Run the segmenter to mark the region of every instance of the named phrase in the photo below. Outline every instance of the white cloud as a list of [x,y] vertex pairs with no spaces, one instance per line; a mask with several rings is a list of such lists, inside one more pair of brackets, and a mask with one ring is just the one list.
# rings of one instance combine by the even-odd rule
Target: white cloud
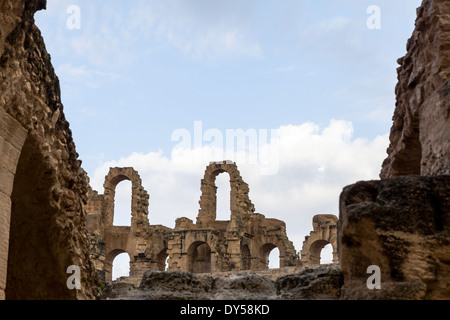
[[[269,218],[276,218],[285,221],[287,225],[289,238],[293,241],[297,251],[301,250],[302,241],[312,228],[312,218],[315,214],[328,213],[338,215],[338,200],[343,187],[361,180],[377,179],[388,143],[388,135],[379,136],[372,140],[354,138],[352,123],[333,119],[326,128],[322,129],[314,123],[305,123],[298,125],[288,125],[279,127],[279,167],[276,175],[262,175],[257,165],[245,163],[237,163],[243,179],[250,185],[250,197],[258,212]],[[191,161],[197,157],[188,154],[193,153],[213,154],[205,145],[202,150],[196,149],[173,152],[170,158],[164,155],[161,151],[146,153],[134,153],[118,160],[105,162],[96,169],[91,178],[92,187],[103,194],[102,185],[110,167],[133,167],[139,172],[145,188],[150,196],[149,218],[150,224],[159,224],[174,227],[175,219],[184,216],[196,221],[200,196],[200,184],[208,161]]]

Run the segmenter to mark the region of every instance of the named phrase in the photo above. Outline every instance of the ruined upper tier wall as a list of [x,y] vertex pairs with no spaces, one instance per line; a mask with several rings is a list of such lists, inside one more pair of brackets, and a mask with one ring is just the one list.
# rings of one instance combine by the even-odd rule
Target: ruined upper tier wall
[[450,27],[450,0],[424,0],[421,7],[417,11],[416,28],[407,43],[407,54],[398,60],[400,66],[397,70],[398,76],[398,83],[395,90],[396,94],[396,105],[393,117],[393,124],[390,134],[390,144],[387,151],[388,156],[383,162],[380,177],[385,178],[407,175],[443,175],[450,174]]

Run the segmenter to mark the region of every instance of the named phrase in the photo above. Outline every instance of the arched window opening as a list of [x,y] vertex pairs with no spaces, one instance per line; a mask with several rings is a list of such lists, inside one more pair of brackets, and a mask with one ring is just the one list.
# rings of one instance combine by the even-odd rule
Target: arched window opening
[[188,252],[188,272],[195,273],[211,273],[211,250],[209,245],[205,242],[195,242],[189,247]]
[[[279,255],[279,251],[276,245],[275,245],[271,243],[265,243],[260,249],[259,255],[260,257],[260,265],[259,269],[264,270],[268,269],[269,268],[279,268],[280,262]],[[272,252],[274,252],[272,257],[271,254]],[[276,249],[278,250],[273,250]]]
[[231,213],[230,209],[231,205],[230,198],[231,189],[230,184],[230,177],[228,173],[224,172],[224,173],[220,174],[216,177],[215,184],[217,189],[216,194],[216,220],[220,220],[224,221],[226,220],[230,220]]
[[113,225],[118,226],[131,226],[132,189],[132,183],[128,180],[124,180],[117,185],[115,190],[114,207],[114,216]]
[[156,257],[157,263],[157,269],[160,271],[166,271],[168,267],[168,260],[169,256],[167,252],[167,249],[163,249]]
[[126,253],[121,253],[114,258],[112,265],[112,280],[115,280],[121,277],[128,277],[130,272],[130,259],[128,254]]
[[280,268],[280,255],[279,250],[276,246],[275,248],[271,250],[269,255],[268,260],[269,269],[276,269]]
[[329,243],[322,248],[320,255],[320,264],[332,264],[333,262],[333,249],[331,244]]
[[[329,244],[330,244],[328,241],[324,240],[316,240],[316,241],[312,243],[309,249],[310,253],[310,263],[313,265],[319,265],[324,263],[321,258],[322,249]],[[327,249],[324,253],[326,256]]]

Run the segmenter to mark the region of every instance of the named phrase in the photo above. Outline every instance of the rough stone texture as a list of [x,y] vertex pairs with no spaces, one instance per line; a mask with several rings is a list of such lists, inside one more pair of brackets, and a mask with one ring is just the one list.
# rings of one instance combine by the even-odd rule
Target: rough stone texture
[[[360,182],[354,185],[346,187],[341,195],[340,208],[339,232],[341,267],[345,280],[342,297],[346,299],[450,299],[450,176],[423,177],[417,176],[408,176],[377,181]],[[366,269],[371,265],[378,265],[381,271],[381,290],[369,290],[365,284],[369,276]]]
[[245,273],[243,274],[232,274],[227,277],[220,277],[215,279],[212,291],[213,295],[212,299],[217,300],[270,300],[277,299],[276,290],[276,283],[272,280],[256,273]]
[[[87,225],[91,241],[91,256],[99,273],[106,282],[112,281],[112,262],[118,254],[125,252],[130,256],[130,277],[140,277],[147,271],[164,271],[166,258],[168,257],[168,271],[179,271],[197,273],[211,273],[227,271],[256,270],[268,270],[268,258],[270,251],[277,247],[280,252],[280,268],[302,265],[292,243],[287,237],[285,222],[275,219],[268,219],[263,215],[254,212],[254,206],[248,197],[249,187],[243,180],[234,161],[212,162],[206,169],[204,178],[201,183],[201,191],[200,208],[196,224],[189,218],[178,218],[174,229],[161,226],[153,226],[148,223],[148,194],[144,189],[138,173],[132,168],[111,168],[104,182],[105,193],[101,196],[97,191],[89,190]],[[131,227],[113,226],[115,188],[118,183],[126,179],[132,181]],[[216,221],[216,191],[215,180],[217,175],[225,172],[230,175],[230,221]]]
[[[93,266],[89,260],[88,241],[85,231],[85,208],[88,183],[75,149],[69,124],[65,119],[60,98],[60,87],[40,33],[34,23],[35,11],[46,8],[46,0],[5,0],[0,2],[0,192],[0,299],[92,299],[99,293]],[[69,290],[65,284],[69,275],[65,272],[71,264],[81,267],[81,290]]]
[[325,267],[309,268],[298,274],[284,276],[277,280],[277,289],[281,300],[303,300],[307,299],[316,300],[336,300],[340,298],[341,292],[341,288],[343,284],[343,276],[338,265],[334,265]]
[[[397,101],[393,119],[394,123],[391,131],[388,158],[384,161],[380,177],[385,179],[379,181],[359,182],[344,189],[340,199],[340,215],[338,225],[338,243],[341,267],[345,279],[341,299],[450,299],[450,175],[450,76],[450,2],[445,0],[424,0],[417,12],[416,28],[407,45],[407,54],[399,60],[398,79],[396,90]],[[366,269],[371,265],[379,266],[381,275],[381,289],[368,289],[367,282],[372,273]]]
[[112,282],[108,284],[103,292],[102,299],[121,300],[295,300],[338,299],[340,294],[340,288],[342,284],[342,276],[337,265],[327,267],[309,268],[301,272],[280,278],[275,281],[255,273],[232,273],[228,275],[214,276],[207,274],[195,274],[184,272],[155,272],[149,271],[145,273],[139,286],[125,280]]
[[417,11],[416,29],[407,43],[407,54],[398,60],[400,66],[397,70],[398,74],[398,83],[396,87],[396,95],[397,99],[390,136],[390,145],[388,149],[388,156],[382,165],[381,178],[385,178],[406,175],[450,175],[450,49],[450,2],[446,0],[424,0],[421,7]]
[[[141,276],[148,270],[159,271],[165,270],[165,261],[167,257],[167,250],[170,233],[173,229],[163,226],[149,224],[148,215],[149,195],[142,185],[141,179],[137,171],[132,168],[111,168],[104,182],[104,194],[100,194],[96,191],[89,188],[87,211],[87,229],[90,236],[91,246],[91,257],[102,280],[107,282],[112,280],[112,263],[116,256],[122,253],[127,253],[130,258],[130,277]],[[131,226],[113,226],[115,190],[118,184],[125,180],[130,180],[132,185],[131,222]]]

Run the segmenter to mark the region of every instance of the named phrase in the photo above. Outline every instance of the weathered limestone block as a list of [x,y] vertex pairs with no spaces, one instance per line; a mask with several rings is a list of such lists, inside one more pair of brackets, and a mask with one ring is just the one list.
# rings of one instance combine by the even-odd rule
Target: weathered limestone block
[[184,272],[146,272],[138,285],[130,279],[125,279],[107,284],[101,299],[124,300],[254,300],[302,300],[339,299],[343,278],[338,266],[326,266],[328,267],[311,268],[292,274],[273,279],[267,275],[263,275],[253,272],[217,274],[195,274]]
[[[450,176],[425,177],[415,176],[408,176],[377,181],[359,182],[345,188],[340,198],[339,243],[341,266],[345,281],[342,291],[342,298],[347,299],[450,299]],[[366,283],[368,277],[367,268],[372,265],[379,266],[381,273],[381,290],[368,290]]]
[[325,266],[313,268],[308,268],[296,274],[288,275],[278,278],[276,282],[277,286],[277,292],[281,299],[286,300],[336,300],[340,298],[341,292],[341,288],[343,284],[343,276],[340,270],[339,266],[334,265],[332,266]]
[[388,155],[382,166],[380,177],[385,178],[406,175],[441,175],[450,174],[450,53],[450,2],[446,0],[424,0],[421,7],[417,11],[416,29],[407,43],[407,54],[398,60],[400,66],[397,70],[398,74],[398,83],[396,87],[396,104],[390,136],[390,145],[387,151]]

